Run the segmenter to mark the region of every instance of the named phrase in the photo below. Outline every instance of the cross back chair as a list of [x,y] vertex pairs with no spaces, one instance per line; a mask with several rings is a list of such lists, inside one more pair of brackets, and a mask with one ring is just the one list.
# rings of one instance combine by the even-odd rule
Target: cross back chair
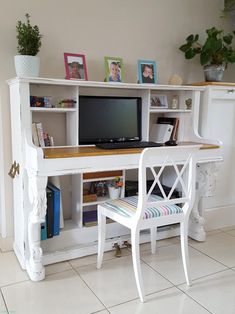
[[[187,284],[190,285],[190,280],[188,268],[188,222],[190,213],[194,203],[195,195],[195,176],[196,169],[195,156],[200,146],[196,145],[179,147],[145,148],[140,157],[138,175],[138,196],[132,196],[106,202],[98,206],[98,248],[97,269],[101,268],[105,244],[106,216],[130,229],[131,233],[132,255],[134,273],[140,300],[144,303],[145,297],[140,262],[139,239],[141,230],[150,229],[151,239],[151,251],[153,255],[156,250],[156,241],[157,227],[171,224],[180,223],[180,228],[181,248],[184,272]],[[174,181],[168,194],[166,193],[161,182],[165,171],[169,171],[169,165],[174,173]],[[154,178],[152,186],[147,190],[146,183],[148,167],[152,173]],[[152,194],[155,186],[158,186],[162,196]],[[174,198],[173,195],[176,188],[181,190],[180,197]]]

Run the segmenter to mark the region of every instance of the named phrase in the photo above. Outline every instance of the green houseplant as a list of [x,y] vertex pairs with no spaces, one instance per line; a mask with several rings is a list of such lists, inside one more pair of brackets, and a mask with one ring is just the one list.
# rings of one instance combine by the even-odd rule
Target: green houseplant
[[198,54],[200,54],[200,62],[204,69],[205,77],[206,81],[221,81],[223,77],[223,73],[228,63],[235,63],[235,51],[232,46],[232,42],[234,38],[235,32],[234,30],[232,33],[224,34],[224,30],[219,30],[214,27],[206,30],[207,37],[203,45],[199,41],[199,34],[193,35],[194,34],[189,35],[186,39],[186,43],[178,48],[185,54],[185,59],[191,59]]
[[42,36],[37,25],[32,26],[30,23],[30,16],[28,13],[24,16],[26,17],[26,22],[18,21],[16,27],[18,46],[17,48],[19,55],[15,56],[15,64],[16,72],[17,76],[23,77],[28,76],[35,77],[39,75],[39,62],[40,64],[39,57],[35,55],[37,55],[40,49],[41,45],[41,40]]

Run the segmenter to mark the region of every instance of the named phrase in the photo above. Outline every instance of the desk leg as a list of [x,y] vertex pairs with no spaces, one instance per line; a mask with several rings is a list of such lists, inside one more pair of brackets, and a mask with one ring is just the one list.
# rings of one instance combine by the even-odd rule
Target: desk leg
[[204,226],[205,224],[204,214],[204,210],[202,204],[202,198],[205,197],[212,196],[215,188],[217,172],[218,172],[217,165],[214,163],[207,163],[203,164],[197,164],[196,189],[196,195],[195,204],[190,216],[189,227],[189,236],[195,240],[202,242],[206,240],[206,234]]
[[47,177],[29,176],[29,195],[30,201],[32,205],[33,210],[29,213],[28,222],[28,236],[29,252],[29,256],[26,262],[26,269],[28,273],[31,280],[35,281],[39,281],[45,278],[45,269],[42,263],[42,249],[40,245],[41,237],[41,224],[45,219],[47,205],[46,190],[47,181]]

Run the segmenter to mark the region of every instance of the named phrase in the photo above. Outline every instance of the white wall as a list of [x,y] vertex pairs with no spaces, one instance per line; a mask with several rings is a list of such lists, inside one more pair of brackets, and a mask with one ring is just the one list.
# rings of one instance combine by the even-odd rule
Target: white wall
[[[137,68],[136,64],[138,59],[145,59],[156,60],[158,69],[158,82],[163,84],[168,82],[169,77],[176,73],[181,75],[185,83],[203,80],[202,69],[197,59],[188,61],[178,49],[188,34],[193,33],[204,34],[204,30],[213,26],[229,28],[229,22],[220,18],[220,11],[222,0],[123,0],[116,1],[110,0],[69,0],[65,1],[57,0],[21,0],[17,1],[11,0],[1,0],[0,21],[0,98],[0,112],[2,116],[3,136],[4,173],[0,173],[0,178],[4,176],[5,186],[5,199],[7,215],[6,223],[8,236],[12,235],[12,183],[7,174],[11,164],[10,117],[8,87],[5,80],[15,76],[13,61],[17,45],[15,27],[17,20],[23,19],[26,12],[30,13],[32,23],[38,25],[43,36],[43,45],[40,53],[41,61],[41,77],[65,78],[65,73],[63,59],[63,52],[80,53],[85,53],[87,60],[89,80],[104,80],[104,69],[103,60],[104,56],[118,56],[124,59],[126,82],[137,82]],[[232,74],[232,66],[227,74],[227,80]]]

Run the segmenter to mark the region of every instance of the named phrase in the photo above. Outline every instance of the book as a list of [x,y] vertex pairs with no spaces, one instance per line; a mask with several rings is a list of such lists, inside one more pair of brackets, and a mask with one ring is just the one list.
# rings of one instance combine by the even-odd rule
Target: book
[[[98,224],[98,222],[96,221],[91,221],[89,222],[85,222],[84,225],[86,227],[90,227],[99,225]],[[106,222],[107,224],[115,222],[115,221],[109,218],[106,218]]]
[[173,125],[169,124],[162,124],[156,123],[158,124],[153,124],[150,130],[150,141],[156,142],[159,143],[164,143],[170,139],[172,133],[173,127]]
[[52,191],[48,188],[46,189],[47,197],[47,212],[46,216],[47,234],[47,238],[51,238],[53,237],[54,229],[54,222],[53,205],[53,196]]
[[32,140],[34,145],[39,147],[40,146],[38,136],[37,128],[36,123],[32,123]]
[[95,210],[91,210],[83,211],[83,224],[87,223],[88,222],[92,222],[96,221],[97,223],[97,209],[93,209]]
[[48,189],[52,191],[53,203],[53,236],[55,236],[59,235],[60,231],[60,191],[56,186],[49,182],[48,181],[48,186],[47,184]]
[[39,144],[41,147],[45,147],[44,137],[44,133],[42,124],[43,123],[39,122],[37,123],[36,124],[37,132],[38,136]]
[[170,140],[177,140],[178,131],[179,123],[179,118],[175,117],[158,117],[157,122],[157,124],[169,124],[173,126],[173,128],[170,138]]
[[44,143],[45,147],[51,146],[50,143],[50,137],[48,133],[43,133]]

